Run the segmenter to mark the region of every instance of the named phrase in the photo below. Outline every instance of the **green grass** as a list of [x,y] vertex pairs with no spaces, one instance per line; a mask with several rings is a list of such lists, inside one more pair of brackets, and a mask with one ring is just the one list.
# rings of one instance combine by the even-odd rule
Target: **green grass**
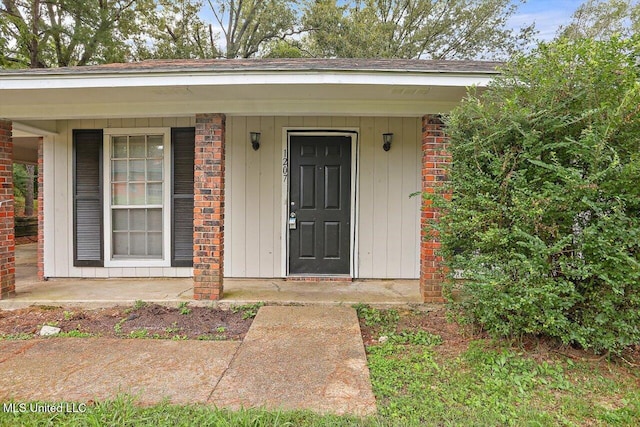
[[378,401],[379,419],[387,425],[409,426],[434,425],[514,426],[583,425],[610,425],[633,426],[640,425],[640,372],[618,364],[576,363],[562,356],[549,356],[547,360],[537,361],[507,343],[482,340],[471,341],[467,350],[456,356],[440,352],[441,338],[426,331],[395,331],[396,322],[389,322],[389,313],[372,313],[366,310],[359,310],[367,315],[361,317],[368,326],[376,327],[389,337],[387,342],[367,347],[368,361],[374,393]]
[[550,354],[535,359],[510,343],[485,340],[471,340],[467,348],[455,353],[447,352],[440,336],[421,330],[396,331],[400,314],[393,310],[382,312],[369,307],[360,307],[361,319],[388,337],[387,342],[366,347],[373,389],[378,403],[378,415],[365,419],[314,414],[307,412],[285,412],[258,410],[230,411],[201,406],[176,406],[165,403],[149,407],[139,407],[131,397],[121,396],[115,400],[99,402],[84,413],[64,414],[0,413],[0,426],[19,425],[31,426],[40,425],[136,425],[269,426],[572,426],[640,426],[640,370],[613,362],[577,362],[560,355]]
[[97,335],[92,333],[80,331],[81,330],[75,329],[77,330],[73,330],[66,332],[61,332],[55,335],[54,337],[64,337],[81,338],[85,338],[96,337]]
[[256,303],[243,305],[237,306],[239,305],[231,305],[230,310],[234,313],[241,312],[244,320],[251,319],[255,318],[259,309],[264,306],[264,302],[258,302]]
[[114,400],[99,402],[91,406],[82,407],[76,403],[76,410],[85,412],[65,413],[51,413],[47,414],[23,412],[0,412],[0,426],[119,426],[201,426],[230,427],[293,426],[342,426],[381,425],[372,420],[366,421],[357,418],[326,415],[322,416],[308,412],[286,412],[255,410],[230,411],[197,405],[180,406],[163,403],[149,407],[136,406],[134,399],[128,396],[120,396]]
[[17,333],[13,334],[0,334],[0,340],[28,340],[34,338],[35,336],[34,334],[26,333]]

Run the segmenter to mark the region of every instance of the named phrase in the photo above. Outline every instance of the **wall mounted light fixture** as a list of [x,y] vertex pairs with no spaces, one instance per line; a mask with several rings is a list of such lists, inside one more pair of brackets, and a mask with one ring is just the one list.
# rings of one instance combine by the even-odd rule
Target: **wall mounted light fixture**
[[260,141],[261,133],[259,132],[250,132],[250,140],[253,150],[258,150],[260,146]]
[[383,147],[384,151],[388,151],[390,150],[393,138],[393,133],[384,133],[383,136]]

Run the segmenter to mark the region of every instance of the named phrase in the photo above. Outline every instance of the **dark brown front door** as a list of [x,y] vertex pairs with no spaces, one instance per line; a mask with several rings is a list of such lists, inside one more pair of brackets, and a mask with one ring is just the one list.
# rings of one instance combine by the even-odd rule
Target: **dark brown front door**
[[351,165],[351,138],[347,136],[290,136],[290,166],[289,189],[290,214],[289,229],[289,274],[350,274]]

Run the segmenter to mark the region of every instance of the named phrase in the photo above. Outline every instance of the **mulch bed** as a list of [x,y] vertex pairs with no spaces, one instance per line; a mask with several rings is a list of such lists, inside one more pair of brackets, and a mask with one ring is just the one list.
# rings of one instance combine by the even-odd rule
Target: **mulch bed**
[[[141,304],[136,307],[119,306],[99,309],[87,309],[51,306],[36,306],[15,310],[0,310],[0,337],[26,338],[30,335],[36,339],[43,324],[55,326],[67,333],[76,331],[94,336],[117,338],[145,338],[213,340],[243,340],[253,320],[242,308],[235,310],[209,307],[168,307],[156,304]],[[437,346],[437,356],[450,358],[459,356],[467,350],[470,342],[480,339],[492,342],[486,333],[459,324],[449,318],[446,309],[440,308],[435,310],[425,311],[402,309],[398,311],[399,317],[395,332],[423,330],[442,338],[442,343]],[[558,356],[586,362],[607,363],[610,358],[605,355],[595,355],[588,351],[564,345],[548,338],[524,337],[521,341],[512,343],[531,357],[540,361],[548,360]],[[360,319],[360,328],[365,346],[378,345],[381,334],[380,326],[368,326],[364,319]],[[630,346],[622,356],[612,358],[627,366],[640,367],[640,346]]]
[[0,335],[16,336],[22,334],[32,334],[36,336],[44,324],[60,327],[63,333],[75,331],[103,337],[140,337],[174,339],[229,340],[242,340],[252,322],[241,310],[237,311],[205,307],[167,307],[155,304],[148,304],[138,308],[120,306],[116,307],[92,310],[44,306],[34,306],[22,309],[0,311]]

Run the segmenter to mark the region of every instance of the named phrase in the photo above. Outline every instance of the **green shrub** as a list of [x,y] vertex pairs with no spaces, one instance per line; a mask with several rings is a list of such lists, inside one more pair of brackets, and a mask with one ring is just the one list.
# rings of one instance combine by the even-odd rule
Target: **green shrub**
[[[542,45],[531,54],[513,59],[486,92],[471,95],[447,119],[452,165],[449,172],[451,200],[433,199],[444,210],[440,222],[432,226],[441,233],[442,253],[452,275],[446,289],[459,288],[461,295],[455,304],[469,321],[480,324],[495,336],[543,334],[599,352],[617,352],[640,340],[640,96],[639,68],[640,38],[624,40],[614,38],[608,41],[562,40]],[[453,279],[453,275],[462,273],[463,281]]]

